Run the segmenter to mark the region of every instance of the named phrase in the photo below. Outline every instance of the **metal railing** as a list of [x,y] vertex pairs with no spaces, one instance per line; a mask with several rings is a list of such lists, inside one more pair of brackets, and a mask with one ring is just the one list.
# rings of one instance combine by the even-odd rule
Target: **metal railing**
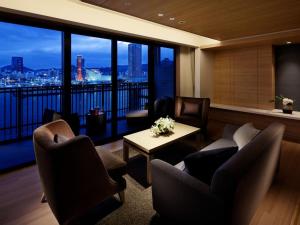
[[[45,87],[10,87],[0,88],[0,142],[21,139],[31,136],[34,129],[42,124],[43,112],[47,109],[51,109],[57,112],[62,112],[62,97],[63,91],[61,86],[47,86]],[[71,90],[71,113],[77,113],[80,118],[81,127],[86,125],[85,115],[89,112],[90,109],[98,107],[102,110],[106,112],[107,120],[111,120],[112,112],[112,84],[90,84],[88,85],[72,85]],[[123,82],[118,84],[118,103],[117,112],[118,118],[124,118],[128,111],[135,110],[144,109],[148,101],[148,82],[134,83]]]

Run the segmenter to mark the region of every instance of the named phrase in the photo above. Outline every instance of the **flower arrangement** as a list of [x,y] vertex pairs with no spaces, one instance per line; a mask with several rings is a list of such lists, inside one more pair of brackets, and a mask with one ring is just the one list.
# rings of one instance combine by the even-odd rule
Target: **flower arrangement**
[[174,129],[175,125],[175,124],[174,120],[170,118],[168,116],[165,118],[162,117],[160,118],[153,123],[155,124],[151,126],[150,131],[152,135],[157,136],[162,134],[166,134],[170,132]]
[[280,100],[281,102],[282,100],[283,112],[284,113],[286,113],[291,114],[293,110],[293,108],[294,100],[288,98],[281,95],[280,96],[276,96],[276,99]]

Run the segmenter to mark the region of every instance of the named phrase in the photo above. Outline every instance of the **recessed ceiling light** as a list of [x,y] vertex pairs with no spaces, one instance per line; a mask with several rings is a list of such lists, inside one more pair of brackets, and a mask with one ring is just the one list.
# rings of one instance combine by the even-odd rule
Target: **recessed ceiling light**
[[158,13],[158,17],[163,17],[165,15],[162,13]]
[[292,44],[292,42],[290,41],[286,41],[286,44]]
[[169,19],[170,21],[174,21],[176,19],[174,17],[170,17]]
[[179,22],[178,20],[178,24],[185,24],[187,22],[183,20],[180,20]]

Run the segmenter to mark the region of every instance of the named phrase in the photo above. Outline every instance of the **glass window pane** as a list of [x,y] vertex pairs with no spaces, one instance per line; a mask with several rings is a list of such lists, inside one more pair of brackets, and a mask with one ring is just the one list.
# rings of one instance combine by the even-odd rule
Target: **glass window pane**
[[[72,94],[71,98],[72,102],[72,113],[77,113],[80,118],[81,125],[86,125],[86,133],[90,136],[97,136],[97,139],[111,136],[111,132],[112,100],[111,67],[111,40],[101,38],[82,35],[72,34],[72,60],[71,58],[72,66],[72,73],[71,78],[72,88],[71,92]],[[95,112],[97,112],[95,116],[91,115]],[[96,123],[91,124],[91,120]]]
[[30,136],[35,128],[41,124],[43,112],[47,108],[57,111],[61,111],[61,92],[62,76],[61,63],[62,59],[61,36],[61,32],[53,30],[38,28],[30,26],[19,25],[11,23],[0,22],[0,141]]
[[118,113],[117,111],[118,119],[118,132],[121,133],[126,132],[135,126],[141,124],[135,124],[131,123],[126,119],[125,121],[126,116],[130,111],[143,110],[147,110],[148,100],[148,45],[119,41],[117,45],[118,49],[118,66],[117,70],[118,74]]
[[156,47],[158,48],[155,48],[155,66],[154,70],[155,72],[155,98],[157,98],[165,96],[174,97],[175,83],[175,72],[174,68],[175,62],[174,63],[175,53],[173,48],[160,47]]
[[111,83],[111,40],[107,39],[100,38],[81,35],[72,34],[72,84],[76,84],[81,83],[88,84]]

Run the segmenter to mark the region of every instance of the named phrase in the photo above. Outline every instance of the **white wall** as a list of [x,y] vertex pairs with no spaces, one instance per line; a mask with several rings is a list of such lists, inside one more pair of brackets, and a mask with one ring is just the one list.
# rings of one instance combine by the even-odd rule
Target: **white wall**
[[62,20],[71,24],[79,24],[96,29],[119,33],[134,36],[174,43],[181,45],[185,45],[197,47],[209,44],[218,43],[218,41],[183,31],[141,19],[131,16],[84,3],[78,0],[0,0],[0,11],[12,12],[20,11],[16,13],[33,15],[38,18],[40,16],[47,17],[53,20]]

